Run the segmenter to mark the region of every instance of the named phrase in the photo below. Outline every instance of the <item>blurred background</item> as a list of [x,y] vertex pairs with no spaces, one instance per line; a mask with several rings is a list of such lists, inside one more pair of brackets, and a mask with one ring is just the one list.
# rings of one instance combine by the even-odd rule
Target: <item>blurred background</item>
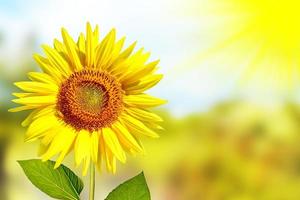
[[[102,36],[115,26],[119,37],[126,35],[128,45],[137,39],[138,45],[152,52],[152,59],[161,58],[160,71],[166,76],[159,85],[150,91],[151,94],[167,99],[170,103],[154,111],[163,115],[165,131],[161,131],[161,138],[157,140],[143,139],[148,155],[129,159],[126,165],[118,164],[118,173],[114,176],[103,172],[97,174],[97,198],[102,199],[117,185],[144,170],[154,200],[300,200],[300,106],[299,102],[300,42],[300,3],[293,0],[278,1],[264,0],[156,0],[149,1],[133,0],[128,1],[116,0],[88,0],[84,1],[70,0],[61,1],[57,0],[40,1],[0,0],[0,188],[1,200],[27,200],[50,199],[29,183],[16,160],[36,158],[37,143],[24,143],[24,129],[19,125],[27,113],[7,113],[8,108],[13,107],[11,92],[17,90],[13,86],[13,82],[26,79],[26,73],[37,69],[37,65],[33,62],[32,54],[36,52],[41,53],[40,45],[45,43],[52,44],[54,38],[61,39],[60,30],[62,26],[66,27],[75,39],[85,28],[85,24],[88,20],[94,25],[99,23]],[[72,154],[64,163],[74,170]],[[85,200],[87,195],[85,190],[82,195]]]

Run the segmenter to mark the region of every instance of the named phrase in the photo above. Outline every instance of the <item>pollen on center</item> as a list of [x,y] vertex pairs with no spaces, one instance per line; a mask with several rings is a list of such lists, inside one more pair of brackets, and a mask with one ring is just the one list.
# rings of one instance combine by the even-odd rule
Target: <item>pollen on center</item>
[[107,96],[105,92],[99,85],[87,83],[77,87],[76,96],[76,101],[78,102],[82,109],[88,112],[96,113],[100,113],[102,107],[107,100]]

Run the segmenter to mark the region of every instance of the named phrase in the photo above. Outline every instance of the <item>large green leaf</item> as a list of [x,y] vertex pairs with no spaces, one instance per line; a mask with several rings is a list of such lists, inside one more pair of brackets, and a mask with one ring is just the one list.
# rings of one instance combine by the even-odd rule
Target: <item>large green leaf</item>
[[111,192],[105,200],[151,200],[150,194],[145,178],[143,173],[140,173],[140,174],[128,180],[119,186]]
[[62,165],[56,169],[54,169],[55,162],[51,161],[43,162],[40,160],[34,159],[32,160],[28,160],[18,161],[25,173],[29,180],[38,188],[45,193],[51,197],[58,199],[65,200],[78,200],[80,199],[79,195],[83,188],[83,183],[78,176],[77,176],[68,168]]

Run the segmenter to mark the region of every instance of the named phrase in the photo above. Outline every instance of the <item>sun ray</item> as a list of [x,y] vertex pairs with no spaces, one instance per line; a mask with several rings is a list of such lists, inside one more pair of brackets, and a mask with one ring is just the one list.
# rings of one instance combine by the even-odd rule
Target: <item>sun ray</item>
[[[253,57],[250,61],[243,77],[247,83],[251,78],[264,75],[270,78],[261,78],[262,83],[268,81],[270,86],[285,89],[294,88],[299,82],[299,75],[300,67],[298,59],[300,50],[300,1],[290,0],[213,0],[207,1],[203,0],[194,4],[199,5],[191,8],[202,23],[204,18],[208,21],[209,17],[213,17],[214,21],[206,31],[214,33],[211,37],[211,45],[197,54],[196,58],[191,58],[190,64],[197,66],[204,61],[208,59],[214,59],[223,54],[228,57],[228,62],[234,62],[236,60],[242,59],[246,60],[254,49],[260,48],[260,44],[264,46]],[[233,67],[241,67],[239,63],[231,65]],[[225,66],[230,65],[230,63],[224,64]],[[218,41],[216,45],[214,41]]]

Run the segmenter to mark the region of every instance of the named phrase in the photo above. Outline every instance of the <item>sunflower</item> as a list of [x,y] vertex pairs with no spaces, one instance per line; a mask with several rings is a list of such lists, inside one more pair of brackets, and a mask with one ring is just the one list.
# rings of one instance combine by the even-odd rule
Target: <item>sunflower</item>
[[136,42],[122,51],[125,37],[116,41],[116,32],[114,28],[105,36],[103,40],[99,42],[99,30],[97,25],[93,31],[91,25],[87,23],[85,36],[82,32],[76,42],[72,39],[66,30],[62,27],[62,35],[63,41],[54,40],[54,48],[47,45],[42,46],[46,56],[34,55],[35,60],[43,72],[28,72],[29,81],[18,82],[14,84],[25,92],[13,93],[17,98],[11,101],[21,105],[8,111],[15,112],[26,110],[33,110],[21,124],[27,128],[25,139],[27,141],[40,140],[40,156],[44,162],[57,155],[55,168],[59,167],[67,154],[74,150],[76,166],[83,164],[83,174],[85,175],[91,162],[101,168],[101,163],[106,163],[107,171],[116,173],[116,159],[125,164],[126,160],[126,153],[133,154],[143,154],[144,150],[139,139],[144,136],[158,139],[159,135],[153,130],[162,128],[157,124],[163,120],[159,116],[149,111],[150,108],[164,104],[164,100],[143,93],[158,83],[163,78],[162,74],[155,74],[159,61],[147,62],[150,54],[141,49],[133,53]]

